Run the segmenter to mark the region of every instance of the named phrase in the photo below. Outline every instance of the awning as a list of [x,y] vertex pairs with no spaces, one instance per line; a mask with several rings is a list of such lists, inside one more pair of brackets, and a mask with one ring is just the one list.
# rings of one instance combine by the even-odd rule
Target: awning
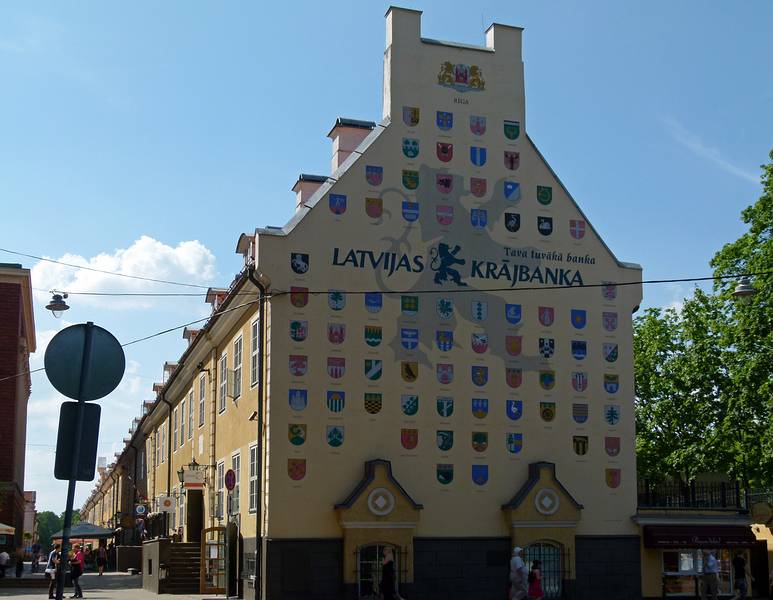
[[750,526],[728,525],[652,525],[643,527],[643,538],[644,546],[650,548],[729,548],[750,547],[755,545],[757,541]]
[[[71,539],[103,539],[113,537],[115,530],[103,528],[87,522],[80,522],[72,526],[70,536]],[[63,535],[63,530],[60,531],[52,535],[52,539],[61,539]]]
[[3,523],[0,523],[0,535],[7,535],[11,536],[15,535],[15,528],[11,526],[7,525]]

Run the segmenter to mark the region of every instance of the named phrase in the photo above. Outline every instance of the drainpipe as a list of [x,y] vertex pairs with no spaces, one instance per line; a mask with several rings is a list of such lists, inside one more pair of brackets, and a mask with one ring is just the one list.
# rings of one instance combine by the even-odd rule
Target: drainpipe
[[217,390],[219,371],[219,365],[217,359],[217,347],[213,344],[211,352],[211,360],[213,375],[208,373],[210,384],[210,419],[209,428],[210,432],[209,439],[209,455],[208,468],[211,472],[209,491],[210,498],[209,502],[210,510],[210,527],[215,527],[216,476],[217,478],[216,455],[216,429],[217,407]]
[[[130,447],[133,451],[134,458],[133,462],[134,466],[131,481],[133,490],[130,496],[129,507],[130,513],[132,517],[132,522],[136,524],[135,518],[135,511],[134,506],[137,497],[138,459],[138,451],[137,447],[130,443]],[[137,540],[135,540],[136,532],[136,527],[132,526],[131,535],[132,544],[136,545]]]
[[[166,398],[165,392],[163,390],[160,395],[160,400],[168,406],[168,423],[167,444],[167,484],[166,495],[169,496],[171,489],[171,481],[172,441],[172,405]],[[164,537],[167,537],[168,533],[168,512],[164,512]]]
[[111,497],[112,510],[113,528],[114,530],[118,528],[117,509],[118,475],[116,474],[115,469],[111,472],[110,477],[113,482],[112,491],[112,499]]
[[258,416],[257,421],[257,486],[256,531],[255,570],[254,594],[255,600],[262,600],[262,531],[263,509],[262,484],[263,476],[263,459],[264,395],[264,378],[263,374],[264,358],[264,353],[263,349],[265,324],[265,305],[266,289],[256,276],[254,264],[248,268],[248,278],[259,290],[258,362],[258,371],[259,383],[257,391]]

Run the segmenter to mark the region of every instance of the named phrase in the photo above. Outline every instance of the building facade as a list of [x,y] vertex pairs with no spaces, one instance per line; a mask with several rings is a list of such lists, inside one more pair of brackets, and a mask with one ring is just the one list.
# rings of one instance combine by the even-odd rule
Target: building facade
[[36,345],[30,271],[17,264],[1,263],[0,268],[0,456],[4,457],[0,463],[0,522],[15,528],[15,535],[0,535],[0,551],[5,550],[12,555],[15,549],[24,545],[23,537],[25,513],[24,478],[27,414],[27,404],[31,389],[31,379],[29,373],[29,357],[35,350]]

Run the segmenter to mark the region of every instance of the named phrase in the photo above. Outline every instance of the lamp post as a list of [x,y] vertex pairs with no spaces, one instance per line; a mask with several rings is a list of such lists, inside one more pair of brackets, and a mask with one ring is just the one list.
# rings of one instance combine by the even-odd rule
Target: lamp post
[[57,293],[56,290],[52,290],[52,299],[48,305],[45,308],[51,311],[54,317],[57,318],[61,317],[62,313],[70,308],[64,300],[68,297],[68,293]]
[[758,292],[751,284],[749,277],[743,276],[739,281],[732,293],[733,297],[743,304],[747,304],[751,303],[753,296]]

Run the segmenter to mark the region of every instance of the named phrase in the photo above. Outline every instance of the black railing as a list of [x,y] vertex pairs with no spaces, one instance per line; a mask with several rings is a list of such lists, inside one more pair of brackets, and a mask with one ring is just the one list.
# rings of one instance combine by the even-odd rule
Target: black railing
[[693,481],[688,483],[676,482],[665,482],[653,483],[647,480],[638,482],[638,508],[696,509],[706,509],[744,511],[748,510],[748,492],[737,482],[697,482]]

